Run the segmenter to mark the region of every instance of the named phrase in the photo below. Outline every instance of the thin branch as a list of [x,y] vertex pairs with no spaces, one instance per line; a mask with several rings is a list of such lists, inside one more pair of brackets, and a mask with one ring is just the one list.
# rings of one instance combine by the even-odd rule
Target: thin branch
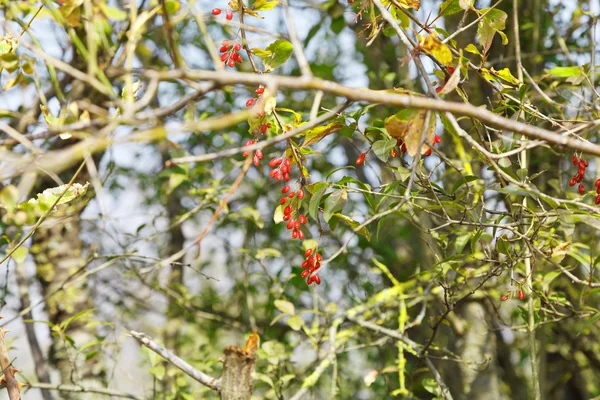
[[219,379],[210,376],[202,372],[197,370],[180,358],[154,341],[143,333],[132,331],[128,332],[142,345],[153,351],[162,357],[195,380],[207,387],[216,391],[220,391],[221,387],[221,383]]
[[38,382],[34,383],[27,383],[23,386],[28,386],[31,388],[64,392],[79,393],[92,393],[115,397],[132,399],[137,400],[144,400],[144,397],[131,394],[108,389],[90,387],[86,387],[78,385],[65,385],[61,384],[57,385],[47,383]]

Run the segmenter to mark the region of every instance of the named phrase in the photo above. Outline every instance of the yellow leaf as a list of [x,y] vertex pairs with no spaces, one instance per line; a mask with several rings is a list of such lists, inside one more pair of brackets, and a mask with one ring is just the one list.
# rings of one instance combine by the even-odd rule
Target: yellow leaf
[[[399,0],[397,1],[402,7],[407,8],[411,8],[417,11],[419,10],[420,6],[420,0]],[[381,2],[384,6],[388,7],[391,3],[391,0],[382,0]]]
[[437,37],[433,36],[419,36],[419,44],[422,49],[427,53],[433,55],[438,61],[447,66],[452,66],[452,54],[448,46],[442,43]]
[[[385,122],[385,126],[388,133],[394,138],[403,140],[406,146],[408,154],[413,157],[417,154],[422,135],[425,128],[425,121],[427,114],[426,110],[407,110],[401,114],[406,115],[406,119],[397,115],[393,115],[387,118]],[[426,131],[426,138],[421,148],[421,154],[424,154],[432,146],[435,133],[436,122],[435,113],[430,113],[428,124]]]
[[341,129],[344,126],[336,121],[325,126],[321,126],[313,128],[306,133],[304,142],[301,147],[305,147],[311,144],[318,142],[327,136]]

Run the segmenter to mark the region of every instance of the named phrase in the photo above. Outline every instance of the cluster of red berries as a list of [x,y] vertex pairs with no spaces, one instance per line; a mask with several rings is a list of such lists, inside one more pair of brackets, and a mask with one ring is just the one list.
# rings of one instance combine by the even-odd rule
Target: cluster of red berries
[[[435,88],[436,93],[440,93],[443,88],[444,87],[446,83],[443,83],[445,84],[439,86]],[[447,70],[449,74],[453,74],[455,70],[453,67],[448,67]]]
[[[291,237],[292,235],[292,239],[297,239],[304,240],[304,234],[300,227],[307,222],[307,218],[303,215],[300,215],[296,221],[292,216],[292,212],[295,210],[292,204],[288,204],[284,209],[284,215],[283,219],[288,221],[286,226],[288,230],[292,230]],[[284,197],[281,201],[285,200],[284,204],[289,200]]]
[[304,270],[303,270],[301,274],[302,278],[307,278],[307,284],[309,285],[313,282],[320,286],[321,280],[317,274],[313,273],[318,270],[321,266],[322,256],[318,253],[313,254],[313,248],[308,248],[305,253],[305,260],[301,265]]
[[[256,150],[253,157],[253,161],[254,165],[258,167],[259,164],[263,157],[263,152],[259,149],[257,150]],[[244,143],[244,146],[249,146],[257,142],[258,141],[254,139],[250,139]],[[243,157],[247,157],[250,153],[246,151],[242,153]]]
[[[520,301],[525,299],[525,294],[523,290],[519,289],[517,292],[517,295]],[[502,301],[506,301],[511,297],[513,296],[514,292],[513,290],[511,293],[510,291],[510,296],[507,294],[503,295],[501,299]]]
[[274,169],[270,172],[270,176],[278,181],[284,180],[289,182],[290,178],[289,172],[290,174],[291,166],[290,168],[291,163],[289,158],[274,158],[269,162],[269,166]]
[[236,62],[241,63],[243,60],[241,55],[239,52],[242,47],[240,43],[236,43],[228,40],[223,40],[222,45],[220,48],[220,52],[224,54],[221,55],[221,60],[222,62],[230,67],[234,67]]
[[[226,12],[226,19],[228,20],[232,20],[233,16],[233,10],[229,9]],[[221,14],[222,10],[219,8],[215,8],[211,10],[211,13],[216,16]]]
[[572,157],[572,164],[578,167],[578,171],[569,181],[568,185],[572,187],[577,183],[579,183],[578,187],[578,191],[581,195],[585,193],[585,187],[581,182],[583,181],[586,169],[590,165],[587,161],[582,158],[580,159],[574,154]]

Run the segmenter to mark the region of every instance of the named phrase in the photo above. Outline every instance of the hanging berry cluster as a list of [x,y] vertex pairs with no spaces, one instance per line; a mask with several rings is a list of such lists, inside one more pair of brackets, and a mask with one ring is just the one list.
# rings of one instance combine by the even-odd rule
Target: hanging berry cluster
[[222,52],[221,58],[220,58],[224,65],[228,65],[230,67],[234,67],[236,63],[241,63],[243,60],[241,55],[239,52],[243,46],[240,45],[242,44],[227,40],[223,40],[220,49],[221,54]]
[[[575,184],[579,183],[579,186],[577,186],[577,191],[581,194],[585,194],[585,187],[582,182],[585,176],[585,169],[590,165],[587,161],[582,158],[578,158],[576,154],[573,154],[571,161],[575,166],[579,168],[577,172],[569,181],[569,186],[575,186]],[[596,204],[600,204],[600,196],[597,196],[596,199]],[[600,189],[597,189],[597,193],[600,195]],[[598,188],[598,180],[597,182],[596,188]]]
[[507,301],[508,299],[513,297],[516,292],[518,299],[520,300],[524,300],[525,298],[525,294],[523,290],[521,289],[516,290],[518,291],[512,291],[508,294],[504,294],[501,299],[503,301]]
[[321,265],[322,257],[320,254],[315,251],[315,254],[313,254],[313,248],[308,248],[305,253],[305,260],[301,265],[303,269],[301,274],[302,278],[307,278],[307,284],[309,285],[313,283],[313,282],[320,286],[321,281],[320,277],[315,272],[320,269]]
[[[393,158],[397,157],[399,153],[398,150],[402,153],[407,153],[407,147],[405,143],[404,143],[402,139],[398,139],[395,147],[390,150],[390,156]],[[359,155],[359,157],[355,160],[356,165],[360,165],[364,163],[367,153],[371,150],[371,146],[369,148]],[[441,143],[442,140],[440,136],[436,134],[433,139],[433,145]],[[433,151],[431,147],[422,155],[425,157],[430,156]]]
[[[233,16],[233,10],[229,9],[227,9],[226,14],[226,19],[228,20],[232,20]],[[215,8],[211,10],[211,13],[216,16],[221,14],[222,10],[219,8]]]

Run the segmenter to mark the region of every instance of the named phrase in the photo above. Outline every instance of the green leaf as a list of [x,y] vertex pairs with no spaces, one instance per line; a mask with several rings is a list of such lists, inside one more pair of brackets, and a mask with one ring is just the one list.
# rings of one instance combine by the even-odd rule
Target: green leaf
[[583,72],[581,67],[577,67],[574,66],[570,67],[556,67],[549,70],[549,73],[556,77],[576,77],[581,76]]
[[[491,46],[494,37],[496,33],[504,34],[501,31],[505,29],[505,25],[507,18],[507,14],[503,11],[496,9],[490,10],[487,8],[479,10],[482,13],[489,12],[478,24],[477,36],[480,44],[482,46],[484,55],[488,51]],[[505,37],[503,37],[503,44],[505,41]]]
[[[361,226],[359,222],[349,217],[339,213],[336,213],[332,216],[338,218],[346,223],[354,230],[359,226]],[[357,233],[363,235],[366,239],[370,241],[371,237],[370,233],[366,227],[362,227]]]
[[270,52],[270,55],[266,57],[261,57],[265,66],[265,72],[269,72],[281,65],[290,57],[293,51],[293,45],[289,42],[285,40],[277,40],[270,44],[266,49],[266,51]]
[[347,198],[347,190],[336,190],[326,199],[325,203],[323,216],[326,222],[329,222],[334,213],[342,210],[346,202]]
[[451,15],[464,11],[459,2],[459,0],[445,0],[440,6],[440,16],[445,15]]
[[12,257],[17,264],[22,263],[26,258],[28,254],[28,248],[22,246],[18,248],[12,253]]
[[290,315],[294,315],[295,313],[295,309],[294,304],[286,300],[275,300],[274,303],[275,307],[283,313],[286,314]]
[[468,176],[461,177],[453,186],[451,190],[451,194],[454,195],[459,188],[463,185],[470,182],[475,181],[478,179],[477,177],[472,175],[468,175]]
[[294,315],[288,319],[288,324],[294,331],[298,331],[302,328],[303,322],[302,318],[298,315]]
[[397,144],[397,139],[384,139],[376,141],[373,145],[372,149],[374,153],[381,161],[385,162],[389,159],[390,152]]
[[468,44],[465,48],[464,50],[468,52],[474,54],[482,56],[481,55],[481,54],[477,48],[474,44]]
[[312,196],[309,203],[309,215],[313,218],[317,218],[319,207],[321,200],[327,189],[328,185],[324,183],[320,182],[315,185],[315,189],[318,184],[320,186]]
[[0,205],[4,208],[9,212],[12,212],[18,203],[19,197],[19,192],[17,188],[13,185],[9,184],[3,188],[0,192]]
[[306,132],[304,141],[302,147],[317,143],[329,135],[336,132],[341,129],[344,125],[336,122],[332,122],[327,125],[323,126],[319,126],[309,130]]
[[127,17],[127,13],[124,11],[118,8],[114,7],[110,7],[105,3],[100,2],[100,8],[106,17],[111,20],[116,21],[123,21],[128,18]]

